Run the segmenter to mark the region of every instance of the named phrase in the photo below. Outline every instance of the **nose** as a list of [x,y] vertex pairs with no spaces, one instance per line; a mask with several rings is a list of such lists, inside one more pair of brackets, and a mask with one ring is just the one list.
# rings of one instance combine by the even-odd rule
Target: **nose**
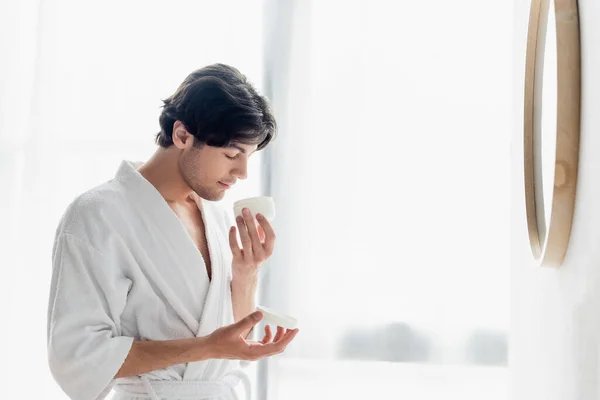
[[237,177],[238,179],[242,179],[243,180],[247,178],[247,161],[244,159],[240,161],[240,162],[236,167],[234,171],[233,170],[233,175]]

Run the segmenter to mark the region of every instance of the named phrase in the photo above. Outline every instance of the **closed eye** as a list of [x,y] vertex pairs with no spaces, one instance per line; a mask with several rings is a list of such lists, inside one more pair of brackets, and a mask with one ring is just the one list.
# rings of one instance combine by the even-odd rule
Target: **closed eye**
[[239,152],[237,155],[233,156],[233,157],[226,154],[225,155],[228,159],[233,160],[237,159],[239,155]]

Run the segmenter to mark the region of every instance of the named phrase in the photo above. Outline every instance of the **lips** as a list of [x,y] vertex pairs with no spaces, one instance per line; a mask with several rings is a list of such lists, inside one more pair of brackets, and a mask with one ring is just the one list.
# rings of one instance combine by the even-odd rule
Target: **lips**
[[228,188],[232,186],[236,182],[227,182],[219,181],[220,184]]

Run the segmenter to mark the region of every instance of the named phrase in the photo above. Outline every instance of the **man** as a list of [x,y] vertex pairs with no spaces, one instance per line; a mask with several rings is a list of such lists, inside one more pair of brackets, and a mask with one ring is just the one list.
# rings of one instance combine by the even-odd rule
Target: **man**
[[242,217],[230,225],[226,213],[215,204],[237,180],[246,178],[248,157],[269,144],[276,132],[276,122],[266,99],[258,94],[239,71],[226,65],[216,64],[198,70],[189,75],[174,94],[166,100],[159,120],[161,129],[156,138],[159,148],[149,161],[142,165],[124,161],[114,179],[78,197],[67,209],[57,229],[53,251],[53,272],[48,313],[48,355],[52,375],[71,399],[103,399],[114,387],[116,400],[143,399],[173,399],[237,398],[234,388],[241,380],[248,391],[248,378],[240,366],[249,360],[255,360],[282,352],[298,332],[278,327],[275,336],[268,325],[261,342],[247,340],[249,333],[263,316],[254,309],[259,267],[272,253],[276,234],[269,222],[259,214],[253,216],[245,209]]

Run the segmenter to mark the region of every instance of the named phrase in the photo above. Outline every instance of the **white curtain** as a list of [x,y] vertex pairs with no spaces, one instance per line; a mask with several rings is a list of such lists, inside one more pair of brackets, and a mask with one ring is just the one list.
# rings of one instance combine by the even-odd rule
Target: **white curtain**
[[284,355],[262,362],[264,398],[288,400],[314,398],[507,399],[507,359],[509,308],[508,174],[511,109],[511,41],[512,3],[474,0],[413,2],[376,0],[328,1],[291,1],[275,2],[290,22],[282,23],[276,38],[285,38],[286,59],[267,58],[267,69],[278,71],[268,84],[280,114],[281,136],[269,152],[270,172],[268,188],[278,204],[278,247],[266,271],[262,302],[299,318],[301,331],[294,344]]
[[[1,312],[0,349],[3,365],[2,398],[66,399],[49,374],[46,359],[46,313],[51,267],[50,259],[54,230],[64,209],[76,195],[112,177],[122,159],[145,160],[152,154],[162,99],[168,97],[191,71],[211,63],[222,62],[238,67],[260,89],[263,84],[263,24],[262,1],[121,1],[84,2],[71,0],[0,2],[0,183],[0,240],[2,275],[0,279]],[[250,177],[224,200],[229,205],[236,198],[258,194],[260,189],[260,158],[251,161]]]

